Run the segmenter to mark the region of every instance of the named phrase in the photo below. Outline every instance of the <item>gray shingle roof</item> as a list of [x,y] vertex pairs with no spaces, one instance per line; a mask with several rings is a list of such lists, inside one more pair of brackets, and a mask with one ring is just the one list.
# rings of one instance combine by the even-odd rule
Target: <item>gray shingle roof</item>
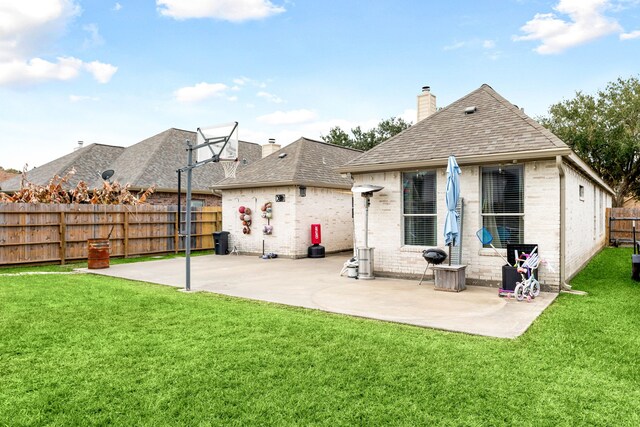
[[[73,168],[77,169],[75,175],[70,179],[69,185],[74,188],[80,180],[84,181],[88,183],[100,178],[102,172],[110,168],[110,164],[120,155],[125,151],[124,147],[113,146],[101,144],[90,144],[43,165],[35,168],[27,172],[27,178],[31,183],[42,185],[47,184],[55,175],[63,176]],[[2,187],[3,191],[15,191],[20,189],[22,177],[20,175],[2,183]]]
[[[154,185],[159,189],[177,189],[177,170],[187,165],[186,140],[196,143],[196,133],[189,131],[172,128],[158,134],[129,147],[125,151],[111,166],[115,173],[112,179],[117,180],[121,183],[130,183],[133,188],[147,188]],[[209,191],[213,185],[224,178],[224,172],[222,166],[216,163],[209,163],[193,170],[192,187],[194,191]],[[241,170],[261,158],[261,147],[257,144],[240,141],[238,151],[240,162],[238,168]],[[243,159],[247,159],[247,165],[244,165]],[[182,186],[186,186],[185,180]]]
[[[557,137],[496,92],[485,83],[481,87],[363,154],[340,168],[341,171],[363,171],[369,166],[379,169],[387,164],[390,169],[403,163],[416,162],[434,162],[441,161],[444,165],[449,155],[454,155],[458,158],[514,153],[522,153],[555,149],[569,153],[569,147]],[[474,114],[464,114],[467,107],[476,107]]]
[[361,151],[309,139],[303,137],[242,170],[236,173],[236,178],[228,178],[221,181],[214,187],[218,189],[258,187],[281,185],[303,185],[332,188],[351,188],[353,182],[348,178],[344,178],[337,172],[336,168],[360,155]]
[[[101,172],[112,168],[115,172],[111,180],[130,185],[132,189],[145,189],[153,185],[158,189],[177,191],[177,170],[187,165],[186,139],[196,143],[196,133],[172,128],[144,140],[127,148],[96,144],[91,144],[28,172],[28,180],[36,184],[45,184],[56,174],[63,175],[74,166],[77,171],[70,183],[73,188],[81,180],[87,182],[90,188],[102,186]],[[225,177],[221,164],[210,163],[193,170],[192,189],[196,192],[211,192],[211,187]],[[257,144],[239,141],[240,170],[261,158],[261,147]],[[14,191],[20,188],[21,176],[2,183],[3,191]],[[186,191],[186,173],[183,178],[183,185]],[[243,164],[242,159],[247,159],[247,165]]]

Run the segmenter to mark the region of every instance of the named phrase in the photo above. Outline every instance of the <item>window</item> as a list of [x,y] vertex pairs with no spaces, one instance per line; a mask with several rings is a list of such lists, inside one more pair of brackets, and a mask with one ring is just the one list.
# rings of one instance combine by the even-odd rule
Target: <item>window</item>
[[435,171],[417,171],[419,172],[402,173],[403,194],[404,245],[427,246],[436,246],[436,229],[437,225],[436,204],[436,175]]
[[523,243],[523,221],[524,217],[523,188],[523,165],[509,165],[507,166],[500,166],[482,167],[482,217],[483,227],[487,228],[493,237],[493,245],[497,248],[506,248],[506,244],[516,244]]
[[579,185],[579,199],[582,201],[584,201],[584,187],[583,185]]

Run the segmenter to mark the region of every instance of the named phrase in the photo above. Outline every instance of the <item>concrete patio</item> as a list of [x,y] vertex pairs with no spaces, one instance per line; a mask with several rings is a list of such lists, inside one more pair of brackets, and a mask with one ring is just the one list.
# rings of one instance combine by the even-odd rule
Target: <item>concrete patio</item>
[[[522,302],[498,297],[496,288],[469,286],[465,291],[458,293],[435,291],[432,282],[425,282],[420,286],[414,281],[378,277],[374,280],[358,280],[338,275],[350,254],[339,254],[320,259],[286,259],[280,258],[265,260],[255,256],[200,256],[191,258],[191,290],[212,292],[232,296],[296,306],[361,317],[499,338],[515,338],[521,335],[555,298],[557,294],[543,293],[532,302]],[[185,288],[185,258],[174,259],[116,265],[100,270],[82,270],[91,273]]]

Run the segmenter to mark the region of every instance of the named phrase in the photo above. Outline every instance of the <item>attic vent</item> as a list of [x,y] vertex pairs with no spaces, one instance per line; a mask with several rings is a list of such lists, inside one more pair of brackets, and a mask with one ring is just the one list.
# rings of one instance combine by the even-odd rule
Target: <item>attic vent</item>
[[281,159],[286,157],[287,155],[287,153],[282,153],[277,156]]
[[476,106],[473,106],[465,108],[464,113],[468,115],[468,114],[472,114],[476,112],[477,111],[477,107]]

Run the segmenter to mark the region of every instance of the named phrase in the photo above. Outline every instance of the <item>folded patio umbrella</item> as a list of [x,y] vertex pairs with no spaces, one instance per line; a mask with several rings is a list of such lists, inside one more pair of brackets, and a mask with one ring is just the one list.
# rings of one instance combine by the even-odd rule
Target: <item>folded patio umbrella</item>
[[446,216],[444,229],[445,245],[449,246],[449,265],[451,265],[451,247],[455,245],[459,236],[458,217],[456,210],[460,192],[460,185],[459,176],[461,172],[454,155],[451,155],[448,160],[447,173],[446,196],[447,215]]

